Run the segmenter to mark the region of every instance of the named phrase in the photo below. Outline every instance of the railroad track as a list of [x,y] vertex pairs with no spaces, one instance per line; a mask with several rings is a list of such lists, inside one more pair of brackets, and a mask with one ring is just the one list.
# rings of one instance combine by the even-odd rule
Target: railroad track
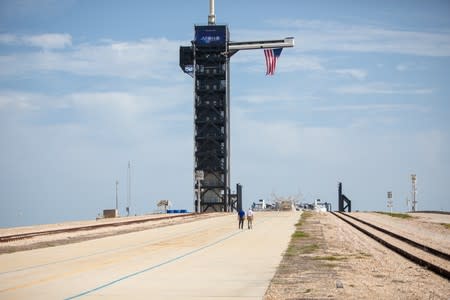
[[357,229],[383,245],[406,258],[415,263],[435,273],[440,276],[450,280],[450,256],[449,254],[417,242],[375,225],[345,213],[340,213],[330,212],[335,216]]
[[71,227],[67,228],[50,230],[29,232],[11,235],[0,236],[0,243],[5,243],[13,241],[26,239],[31,238],[38,236],[52,235],[61,233],[65,233],[81,231],[86,231],[93,230],[101,228],[110,227],[115,227],[142,223],[162,220],[166,219],[170,219],[195,215],[195,213],[186,213],[188,214],[172,215],[167,215],[159,217],[151,217],[143,219],[124,221],[120,221],[108,223],[88,225],[84,226]]

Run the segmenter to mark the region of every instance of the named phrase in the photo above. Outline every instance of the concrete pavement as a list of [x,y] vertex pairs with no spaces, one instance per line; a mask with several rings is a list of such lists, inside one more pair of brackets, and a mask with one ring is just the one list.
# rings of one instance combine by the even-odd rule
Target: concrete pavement
[[253,230],[239,230],[236,215],[227,215],[214,218],[89,241],[50,248],[0,255],[0,299],[76,299],[80,298],[135,299],[196,299],[203,298],[258,299],[262,298],[295,229],[294,225],[301,215],[297,212],[256,212]]

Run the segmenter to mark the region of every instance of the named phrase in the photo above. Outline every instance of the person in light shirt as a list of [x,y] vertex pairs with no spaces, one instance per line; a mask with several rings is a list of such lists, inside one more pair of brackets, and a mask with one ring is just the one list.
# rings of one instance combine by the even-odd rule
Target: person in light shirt
[[247,213],[248,229],[252,229],[253,215],[254,215],[252,210],[253,209],[249,208]]

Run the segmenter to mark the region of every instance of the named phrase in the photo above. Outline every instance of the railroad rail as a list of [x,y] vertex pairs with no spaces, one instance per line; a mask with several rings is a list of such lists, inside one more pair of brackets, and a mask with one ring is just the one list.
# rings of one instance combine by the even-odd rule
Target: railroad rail
[[4,243],[13,241],[26,239],[31,238],[38,236],[51,235],[55,234],[72,232],[81,231],[86,231],[93,230],[101,228],[110,227],[115,227],[142,223],[162,220],[166,219],[170,219],[195,215],[197,213],[183,213],[185,214],[173,215],[167,215],[159,217],[151,217],[143,219],[113,222],[109,223],[97,224],[81,226],[49,230],[38,231],[22,233],[10,235],[0,236],[0,243]]
[[450,255],[438,250],[406,238],[380,227],[347,214],[331,212],[334,215],[345,222],[390,249],[413,262],[431,271],[440,276],[450,280],[450,271],[445,268],[418,256],[408,251],[389,242],[385,239],[374,233],[361,227],[355,222],[358,222],[376,230],[376,231],[381,232],[390,236],[397,240],[407,244],[428,254],[439,258],[448,262],[450,261]]
[[350,214],[345,213],[341,213],[343,214],[350,218],[360,222],[375,229],[380,231],[393,237],[409,244],[426,252],[430,253],[434,255],[450,261],[450,254],[441,251],[428,246],[417,242],[400,235],[397,234],[378,226],[350,215]]

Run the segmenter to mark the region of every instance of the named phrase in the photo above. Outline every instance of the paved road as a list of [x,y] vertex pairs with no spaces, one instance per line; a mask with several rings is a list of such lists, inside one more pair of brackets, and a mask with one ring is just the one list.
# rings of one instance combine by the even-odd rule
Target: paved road
[[296,212],[255,213],[254,229],[237,230],[237,218],[233,215],[227,215],[214,218],[78,243],[9,254],[0,255],[0,299],[76,299],[80,298],[133,299],[197,299],[202,298],[261,299],[265,292],[294,230],[294,226],[300,215]]

